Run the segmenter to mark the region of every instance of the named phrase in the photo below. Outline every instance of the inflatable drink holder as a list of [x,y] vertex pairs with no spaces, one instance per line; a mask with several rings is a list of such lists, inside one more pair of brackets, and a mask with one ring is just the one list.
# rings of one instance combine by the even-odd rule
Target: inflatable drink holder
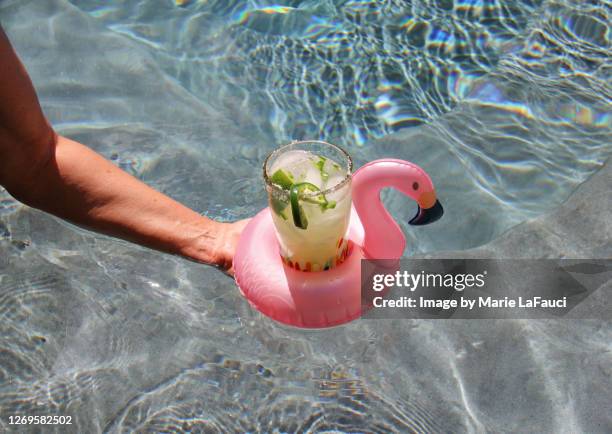
[[305,328],[322,328],[340,325],[362,316],[361,259],[400,259],[403,253],[406,242],[403,232],[381,203],[380,190],[392,186],[418,203],[418,213],[410,221],[410,225],[423,225],[437,220],[443,215],[443,209],[437,199],[432,181],[425,171],[413,163],[395,159],[381,159],[366,164],[352,175],[352,206],[348,232],[348,253],[345,260],[335,267],[324,271],[301,271],[291,267],[282,260],[270,209],[264,209],[251,220],[241,235],[234,259],[235,278],[241,292],[257,310],[275,320],[288,325]]

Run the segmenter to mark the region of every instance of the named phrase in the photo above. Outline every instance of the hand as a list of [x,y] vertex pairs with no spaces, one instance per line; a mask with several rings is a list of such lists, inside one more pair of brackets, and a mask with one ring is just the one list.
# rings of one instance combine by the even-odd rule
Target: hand
[[251,219],[246,219],[231,223],[221,223],[220,238],[215,252],[213,252],[213,263],[230,276],[234,276],[233,260],[240,236],[242,232]]

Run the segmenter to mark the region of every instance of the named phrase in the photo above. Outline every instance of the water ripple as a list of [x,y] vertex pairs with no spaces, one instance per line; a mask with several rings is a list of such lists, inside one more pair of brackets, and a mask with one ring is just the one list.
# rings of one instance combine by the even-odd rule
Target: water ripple
[[[240,88],[250,90],[250,96],[242,95],[243,99],[266,101],[269,123],[279,130],[278,140],[307,136],[334,139],[343,143],[361,143],[403,127],[417,125],[431,120],[453,108],[461,98],[472,80],[491,71],[511,44],[529,24],[529,17],[539,9],[540,1],[503,2],[447,1],[407,4],[398,0],[382,3],[370,1],[316,2],[294,2],[256,7],[249,3],[238,1],[210,1],[206,2],[182,2],[178,10],[167,10],[174,18],[168,23],[182,31],[169,38],[168,29],[143,19],[148,12],[146,8],[127,9],[98,17],[112,24],[111,28],[151,47],[171,59],[179,79],[190,90],[204,98],[210,94],[207,85],[212,74],[227,76],[221,91],[236,93]],[[95,14],[98,9],[93,3],[79,2],[79,6]]]
[[[273,374],[259,363],[247,363],[220,357],[213,361],[207,362],[182,372],[133,398],[103,431],[108,432],[147,432],[153,430],[158,432],[191,430],[197,432],[300,432],[309,433],[330,431],[375,433],[380,432],[412,432],[419,433],[448,431],[451,426],[425,404],[413,399],[407,401],[391,402],[384,397],[378,395],[361,380],[344,371],[341,367],[328,372],[312,372],[312,383],[295,382],[295,377],[283,378]],[[315,398],[310,398],[303,394],[312,386],[315,390]]]

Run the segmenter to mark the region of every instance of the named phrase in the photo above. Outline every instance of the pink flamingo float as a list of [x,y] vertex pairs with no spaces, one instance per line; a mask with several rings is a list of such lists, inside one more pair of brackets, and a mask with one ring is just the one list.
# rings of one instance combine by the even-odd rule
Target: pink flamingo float
[[380,199],[380,191],[387,187],[393,187],[416,201],[419,207],[417,214],[408,223],[412,225],[424,225],[438,220],[443,215],[443,208],[437,199],[433,183],[425,171],[413,163],[396,159],[382,159],[365,164],[352,175],[352,192],[353,208],[351,212],[348,235],[350,252],[345,261],[336,267],[325,271],[309,272],[296,270],[284,264],[279,253],[279,248],[271,215],[268,208],[261,211],[246,227],[240,239],[234,261],[235,279],[242,293],[254,307],[264,314],[282,323],[302,328],[322,328],[343,324],[362,316],[361,259],[395,259],[396,268],[406,246],[406,239],[399,226],[384,207]]

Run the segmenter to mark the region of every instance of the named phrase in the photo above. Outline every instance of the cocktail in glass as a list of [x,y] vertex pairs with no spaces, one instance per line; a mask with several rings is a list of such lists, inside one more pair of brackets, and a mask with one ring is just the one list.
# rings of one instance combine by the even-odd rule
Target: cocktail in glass
[[351,207],[351,183],[352,161],[349,155],[339,147],[322,141],[297,141],[277,149],[268,156],[264,164],[264,177],[269,200],[269,204],[279,243],[281,256],[286,265],[302,271],[323,271],[339,265],[346,258],[348,251],[347,233]]

